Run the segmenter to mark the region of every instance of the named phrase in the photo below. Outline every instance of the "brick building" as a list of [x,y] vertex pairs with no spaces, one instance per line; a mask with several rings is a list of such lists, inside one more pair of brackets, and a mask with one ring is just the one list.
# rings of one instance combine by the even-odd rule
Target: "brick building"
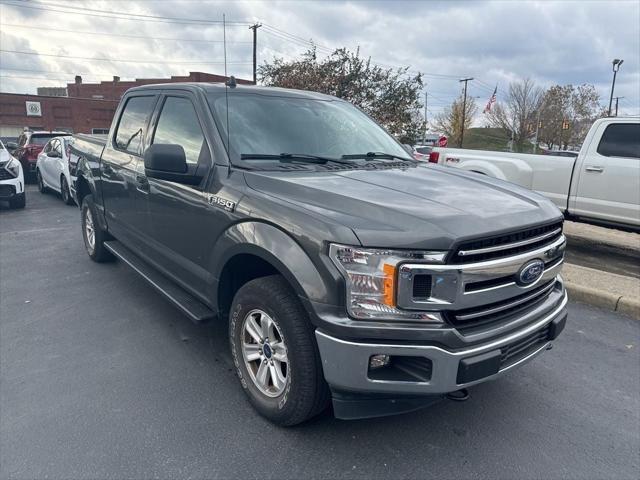
[[[143,85],[163,83],[192,82],[206,82],[215,83],[227,81],[227,77],[219,75],[201,72],[190,72],[188,76],[173,76],[169,78],[160,78],[138,79],[131,81],[121,81],[120,77],[114,76],[111,81],[103,81],[99,83],[84,83],[81,76],[75,76],[75,83],[71,83],[67,84],[67,93],[69,97],[98,99],[107,100],[119,100],[126,90],[133,87]],[[236,83],[243,84],[253,84],[253,82],[248,80],[238,79]]]
[[[122,81],[116,76],[112,80],[98,83],[83,83],[81,76],[76,76],[74,83],[67,84],[65,96],[58,96],[63,87],[52,90],[38,90],[43,93],[53,93],[54,95],[40,95],[0,93],[0,138],[17,138],[25,127],[35,130],[62,130],[74,133],[100,133],[109,128],[119,100],[126,90],[135,86],[162,83],[191,82],[224,82],[227,77],[201,72],[190,72],[188,76],[174,76],[167,78],[137,79],[133,81]],[[241,84],[252,84],[251,81],[239,79],[236,81]]]

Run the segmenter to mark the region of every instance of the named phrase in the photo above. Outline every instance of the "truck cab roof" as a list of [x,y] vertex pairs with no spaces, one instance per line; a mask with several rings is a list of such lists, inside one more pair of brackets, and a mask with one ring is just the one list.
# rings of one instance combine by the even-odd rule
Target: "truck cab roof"
[[302,90],[274,87],[238,84],[234,88],[226,87],[225,83],[189,82],[178,82],[180,83],[162,84],[152,84],[130,88],[126,93],[154,90],[182,90],[199,91],[205,94],[216,93],[222,94],[228,88],[229,92],[237,93],[295,97],[319,100],[342,100],[333,96],[320,93]]

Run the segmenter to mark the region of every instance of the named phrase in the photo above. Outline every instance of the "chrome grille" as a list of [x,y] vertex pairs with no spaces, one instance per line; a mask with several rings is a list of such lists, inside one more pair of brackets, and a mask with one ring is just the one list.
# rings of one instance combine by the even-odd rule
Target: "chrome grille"
[[545,300],[552,292],[556,283],[555,278],[541,286],[521,295],[488,305],[451,312],[449,320],[459,331],[463,332],[466,330],[490,323],[498,322],[516,314],[521,314],[526,311],[534,308]]
[[553,224],[515,232],[503,235],[491,237],[465,242],[459,245],[454,252],[451,258],[451,262],[456,264],[477,262],[514,255],[536,249],[541,246],[554,241],[562,235],[562,222],[558,222]]

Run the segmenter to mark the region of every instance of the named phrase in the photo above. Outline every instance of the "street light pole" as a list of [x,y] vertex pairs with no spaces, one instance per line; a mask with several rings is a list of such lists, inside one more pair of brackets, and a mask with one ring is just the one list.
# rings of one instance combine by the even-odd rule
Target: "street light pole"
[[257,83],[257,29],[263,25],[256,23],[248,28],[253,30],[253,84],[256,85]]
[[468,82],[475,78],[470,77],[463,79],[459,80],[459,82],[464,82],[463,108],[462,113],[462,117],[461,132],[460,137],[459,148],[462,148],[463,144],[464,131],[465,123],[466,109],[467,87]]
[[619,116],[618,115],[618,109],[619,99],[624,98],[626,97],[624,97],[616,96],[615,99],[616,100],[615,105],[615,117]]
[[423,140],[423,144],[426,144],[427,126],[427,100],[428,94],[426,90],[425,92],[425,96],[424,115],[424,121],[425,123]]
[[613,67],[613,77],[611,90],[610,99],[608,110],[608,116],[611,116],[612,103],[613,99],[615,84],[617,72],[624,61],[621,59],[614,59],[612,63]]

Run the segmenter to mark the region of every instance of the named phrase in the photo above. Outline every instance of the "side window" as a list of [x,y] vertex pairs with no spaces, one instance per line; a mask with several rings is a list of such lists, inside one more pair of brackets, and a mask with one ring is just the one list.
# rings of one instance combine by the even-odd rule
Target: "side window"
[[47,143],[43,149],[43,153],[48,153],[52,148],[53,141],[51,141]]
[[598,153],[604,156],[636,158],[640,158],[640,124],[636,123],[628,123],[624,124],[611,124],[605,129],[597,149]]
[[53,147],[58,153],[60,157],[61,159],[62,157],[62,149],[61,142],[58,140],[56,140],[54,145]]
[[194,108],[192,103],[189,99],[180,97],[167,97],[162,108],[153,139],[152,143],[159,144],[178,144],[182,146],[186,155],[186,160],[188,164],[198,164],[202,155],[208,155],[208,148]]
[[148,116],[152,108],[155,97],[151,96],[143,96],[139,97],[132,97],[128,99],[122,114],[117,128],[115,140],[117,148],[121,149],[133,154],[139,155],[141,151],[142,136]]

